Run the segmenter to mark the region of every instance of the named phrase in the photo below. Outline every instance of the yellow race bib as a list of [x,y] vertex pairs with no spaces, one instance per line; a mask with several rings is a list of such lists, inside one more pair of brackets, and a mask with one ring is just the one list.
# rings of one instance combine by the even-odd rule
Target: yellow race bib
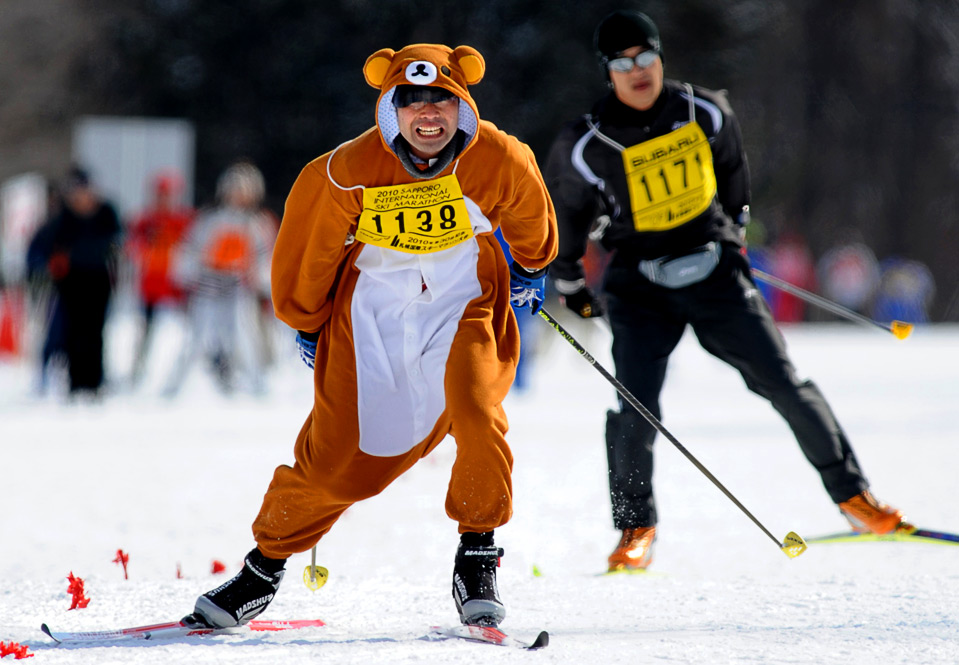
[[623,156],[635,229],[640,232],[667,230],[688,222],[706,210],[715,196],[717,189],[711,151],[705,134],[697,123],[691,122],[667,134],[623,150]]
[[393,186],[365,188],[363,198],[364,208],[359,219],[355,238],[365,243],[409,253],[428,253],[450,248],[473,237],[473,230],[457,178],[453,174],[436,179]]

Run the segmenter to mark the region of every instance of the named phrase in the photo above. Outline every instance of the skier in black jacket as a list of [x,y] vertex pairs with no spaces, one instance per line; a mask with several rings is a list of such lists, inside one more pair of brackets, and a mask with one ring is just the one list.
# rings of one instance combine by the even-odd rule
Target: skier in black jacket
[[[613,336],[612,352],[617,378],[659,419],[659,397],[670,355],[689,324],[706,350],[739,370],[749,389],[769,400],[792,429],[806,458],[819,472],[828,493],[855,529],[880,533],[910,528],[901,512],[874,499],[852,448],[821,392],[811,381],[798,378],[769,310],[753,282],[744,250],[743,231],[749,220],[750,184],[739,124],[724,94],[663,78],[663,54],[658,29],[648,17],[636,11],[616,11],[602,20],[593,37],[612,90],[591,112],[563,128],[551,150],[544,174],[556,208],[560,232],[560,252],[549,271],[565,305],[584,319],[604,315],[604,304],[587,288],[582,262],[589,237],[598,238],[612,256],[604,278],[605,303]],[[609,559],[609,570],[642,569],[650,565],[657,520],[652,484],[654,427],[621,399],[619,412],[609,411],[606,430],[613,523],[623,536]]]

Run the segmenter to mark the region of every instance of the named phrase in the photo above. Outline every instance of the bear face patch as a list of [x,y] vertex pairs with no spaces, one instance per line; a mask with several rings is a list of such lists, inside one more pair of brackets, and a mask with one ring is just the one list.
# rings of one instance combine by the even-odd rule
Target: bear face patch
[[434,82],[437,78],[437,68],[434,63],[427,61],[420,60],[410,63],[406,68],[405,73],[405,77],[408,82],[415,85],[428,85]]

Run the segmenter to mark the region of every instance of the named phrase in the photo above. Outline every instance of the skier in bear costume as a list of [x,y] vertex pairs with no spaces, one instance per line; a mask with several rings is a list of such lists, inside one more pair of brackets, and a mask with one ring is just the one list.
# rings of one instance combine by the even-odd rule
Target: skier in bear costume
[[[288,197],[272,263],[272,295],[277,316],[296,331],[301,358],[314,369],[315,401],[296,441],[294,466],[278,466],[252,529],[256,543],[236,577],[198,598],[192,619],[217,628],[245,623],[265,610],[279,586],[287,557],[313,548],[351,504],[376,495],[452,434],[457,448],[446,499],[446,514],[459,525],[460,543],[454,560],[453,597],[463,624],[496,625],[506,617],[494,574],[503,550],[494,545],[493,530],[510,520],[512,454],[506,441],[507,421],[502,404],[514,379],[520,344],[516,316],[536,313],[542,301],[546,267],[556,254],[558,241],[553,207],[531,149],[482,119],[467,87],[482,79],[486,62],[473,47],[414,44],[397,51],[380,49],[364,65],[365,80],[380,92],[376,108],[376,126],[309,163],[301,172]],[[500,227],[514,261],[508,265],[494,235]]]

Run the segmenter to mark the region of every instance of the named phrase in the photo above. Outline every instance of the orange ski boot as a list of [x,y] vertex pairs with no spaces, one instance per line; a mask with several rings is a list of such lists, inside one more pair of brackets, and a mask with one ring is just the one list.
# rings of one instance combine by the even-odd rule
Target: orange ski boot
[[656,534],[656,526],[624,529],[620,542],[608,559],[609,572],[623,572],[644,570],[652,563],[652,552]]
[[902,512],[883,503],[878,501],[867,489],[846,501],[839,503],[839,509],[856,533],[864,533],[885,534],[897,531],[912,531],[915,527],[908,523]]

